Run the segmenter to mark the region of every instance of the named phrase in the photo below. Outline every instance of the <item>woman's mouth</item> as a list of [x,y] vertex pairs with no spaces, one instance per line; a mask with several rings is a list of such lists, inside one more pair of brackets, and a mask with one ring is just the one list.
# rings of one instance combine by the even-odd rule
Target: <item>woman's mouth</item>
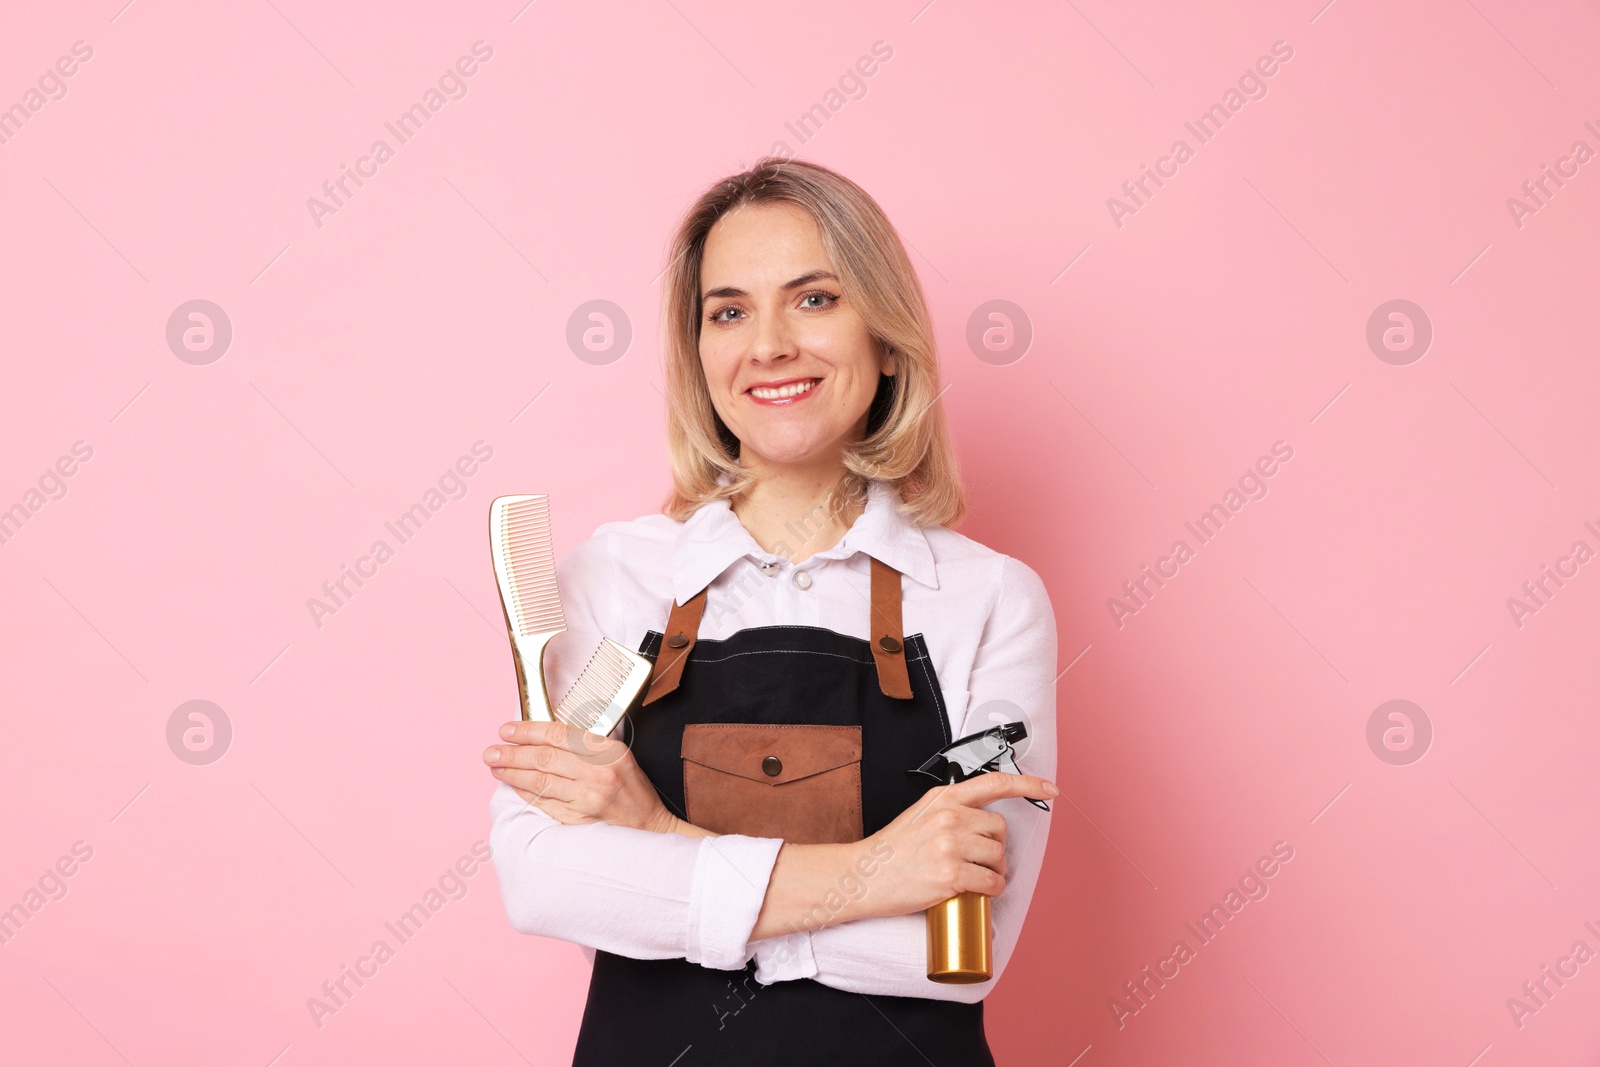
[[797,403],[810,396],[821,382],[821,378],[804,378],[767,385],[752,386],[745,392],[755,403],[767,406],[787,406]]

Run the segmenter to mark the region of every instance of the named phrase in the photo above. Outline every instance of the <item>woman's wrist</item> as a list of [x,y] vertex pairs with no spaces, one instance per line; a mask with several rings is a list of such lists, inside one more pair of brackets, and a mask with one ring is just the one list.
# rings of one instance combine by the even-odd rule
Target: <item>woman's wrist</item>
[[641,827],[652,832],[666,834],[676,834],[692,838],[700,838],[718,836],[714,833],[690,823],[673,815],[665,806],[661,806]]
[[692,838],[716,837],[718,834],[668,814],[671,821],[671,828],[669,832]]

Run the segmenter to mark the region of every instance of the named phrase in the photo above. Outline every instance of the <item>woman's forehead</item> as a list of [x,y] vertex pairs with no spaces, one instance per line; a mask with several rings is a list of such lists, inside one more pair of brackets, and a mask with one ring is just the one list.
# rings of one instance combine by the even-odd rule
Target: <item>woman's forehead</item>
[[822,244],[820,233],[812,217],[804,210],[789,204],[742,205],[722,216],[708,233],[701,262],[701,282],[704,291],[731,285],[749,289],[750,285],[779,286],[809,271],[833,269]]

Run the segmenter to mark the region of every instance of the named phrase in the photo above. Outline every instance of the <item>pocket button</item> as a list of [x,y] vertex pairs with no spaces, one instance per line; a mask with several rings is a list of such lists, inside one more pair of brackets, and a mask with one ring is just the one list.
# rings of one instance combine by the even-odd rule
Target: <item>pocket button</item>
[[764,773],[769,776],[774,777],[778,775],[782,772],[782,765],[781,761],[778,757],[769,755],[763,759],[761,766]]

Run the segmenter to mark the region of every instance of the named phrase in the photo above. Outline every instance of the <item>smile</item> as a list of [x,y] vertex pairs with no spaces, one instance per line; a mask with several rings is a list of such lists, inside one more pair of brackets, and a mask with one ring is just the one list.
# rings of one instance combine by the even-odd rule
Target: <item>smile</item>
[[758,403],[765,405],[787,405],[795,403],[810,395],[822,379],[811,378],[770,386],[755,386],[747,390],[747,394]]

